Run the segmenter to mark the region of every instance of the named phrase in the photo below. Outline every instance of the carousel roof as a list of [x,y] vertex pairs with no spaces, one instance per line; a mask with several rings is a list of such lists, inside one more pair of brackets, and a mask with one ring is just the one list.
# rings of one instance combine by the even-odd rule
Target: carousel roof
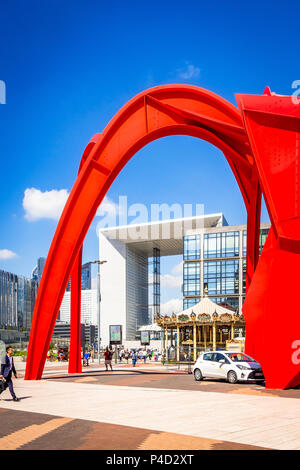
[[231,309],[220,306],[222,305],[217,304],[212,301],[207,297],[203,297],[201,301],[189,308],[182,311],[178,313],[176,313],[176,317],[177,317],[181,315],[190,315],[193,313],[197,314],[195,315],[203,314],[207,314],[211,316],[216,312],[219,316],[225,314],[227,314],[231,315],[235,314],[235,311]]

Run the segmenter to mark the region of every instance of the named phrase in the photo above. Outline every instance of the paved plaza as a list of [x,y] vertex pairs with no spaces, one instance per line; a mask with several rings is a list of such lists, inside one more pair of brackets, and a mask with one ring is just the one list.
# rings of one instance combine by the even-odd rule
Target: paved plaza
[[41,381],[23,381],[22,364],[18,365],[20,379],[14,380],[15,390],[21,401],[17,403],[12,401],[8,391],[1,395],[0,406],[1,423],[0,450],[31,449],[122,449],[138,450],[253,449],[300,449],[300,390],[271,391],[255,384],[240,384],[232,385],[222,381],[211,381],[195,382],[193,376],[185,370],[169,369],[159,364],[140,364],[135,368],[130,365],[114,365],[115,371],[106,373],[103,365],[94,364],[84,369],[83,374],[67,374],[66,365],[54,363],[47,366]]

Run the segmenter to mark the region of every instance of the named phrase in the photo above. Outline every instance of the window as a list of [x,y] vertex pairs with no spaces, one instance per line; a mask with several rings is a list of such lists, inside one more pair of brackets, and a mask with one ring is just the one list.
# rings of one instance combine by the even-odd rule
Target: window
[[203,355],[203,360],[210,361],[214,360],[213,359],[213,353],[207,353]]
[[243,244],[242,255],[245,256],[246,256],[247,252],[247,231],[245,230],[243,230]]
[[226,308],[230,308],[231,307],[235,311],[239,309],[239,296],[231,297],[232,296],[228,296],[224,297],[209,297],[211,301],[220,305]]
[[242,292],[244,295],[246,292],[246,259],[243,259],[242,262],[242,277],[243,281]]
[[184,237],[184,258],[185,260],[194,259],[200,259],[200,235],[195,235],[191,236],[188,236]]
[[184,282],[183,295],[185,296],[200,295],[200,263],[185,263],[184,266]]
[[193,306],[197,303],[200,302],[201,298],[199,297],[195,297],[197,298],[187,298],[183,299],[183,308],[184,310]]
[[260,232],[259,249],[259,254],[261,254],[261,252],[264,246],[266,239],[268,235],[269,229],[261,229]]
[[225,261],[214,261],[204,262],[204,284],[207,289],[207,295],[226,294],[239,294],[239,260],[227,260]]
[[204,234],[204,258],[207,259],[218,258],[235,257],[239,256],[239,231],[234,231],[232,232],[223,232],[208,234]]
[[215,353],[212,360],[215,362],[226,361],[224,362],[229,363],[228,359],[226,359],[224,355],[220,353]]

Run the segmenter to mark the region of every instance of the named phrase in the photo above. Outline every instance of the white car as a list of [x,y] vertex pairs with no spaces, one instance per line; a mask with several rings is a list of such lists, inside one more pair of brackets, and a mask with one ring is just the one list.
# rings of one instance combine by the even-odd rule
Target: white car
[[249,356],[243,353],[222,351],[209,351],[211,352],[206,352],[200,355],[193,367],[193,372],[195,380],[199,381],[205,378],[221,378],[225,379],[230,383],[235,383],[239,381],[252,382],[261,382],[265,380],[260,364]]

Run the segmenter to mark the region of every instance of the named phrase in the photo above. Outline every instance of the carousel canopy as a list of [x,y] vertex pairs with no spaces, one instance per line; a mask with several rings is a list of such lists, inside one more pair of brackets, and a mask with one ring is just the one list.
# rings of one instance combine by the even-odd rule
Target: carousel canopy
[[195,305],[176,314],[177,318],[180,315],[190,315],[191,313],[195,313],[196,315],[201,314],[207,314],[211,316],[216,312],[219,315],[228,314],[232,315],[236,312],[234,310],[223,307],[211,301],[208,297],[204,297],[201,301],[196,304]]

